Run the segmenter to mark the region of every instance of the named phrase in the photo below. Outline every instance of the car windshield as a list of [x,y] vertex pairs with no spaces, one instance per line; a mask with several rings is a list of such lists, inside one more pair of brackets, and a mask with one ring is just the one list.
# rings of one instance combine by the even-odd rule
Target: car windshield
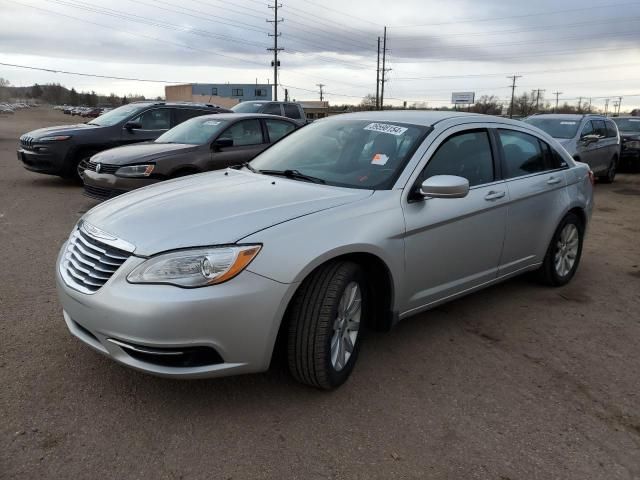
[[91,125],[108,126],[112,126],[117,124],[142,110],[144,108],[148,107],[148,105],[142,105],[138,104],[136,105],[124,105],[114,109],[96,118],[90,122],[87,123]]
[[619,131],[634,132],[640,132],[640,118],[611,118],[617,124]]
[[556,118],[533,117],[525,120],[525,122],[535,126],[539,128],[554,138],[565,139],[571,139],[576,135],[580,122],[579,120]]
[[212,140],[213,136],[222,130],[229,122],[225,120],[208,117],[196,117],[186,121],[169,130],[156,139],[154,143],[174,143],[200,145],[207,143]]
[[390,189],[393,184],[427,132],[427,127],[394,122],[336,119],[315,122],[289,135],[254,159],[250,164],[254,169],[261,170],[292,171],[318,179],[330,185],[367,189]]
[[230,109],[237,113],[258,113],[264,105],[260,103],[246,102],[241,102]]

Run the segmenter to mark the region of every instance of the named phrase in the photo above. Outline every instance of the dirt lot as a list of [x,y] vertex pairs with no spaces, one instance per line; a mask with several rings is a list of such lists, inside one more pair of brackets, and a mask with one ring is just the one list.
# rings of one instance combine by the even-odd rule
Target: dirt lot
[[620,176],[613,186],[597,185],[597,206],[576,280],[563,289],[549,289],[519,278],[405,321],[389,334],[369,334],[351,381],[336,392],[325,393],[295,384],[281,368],[264,374],[205,381],[173,381],[155,378],[121,367],[88,349],[67,332],[56,296],[53,277],[56,254],[77,218],[95,203],[82,196],[80,187],[61,179],[26,172],[15,158],[17,136],[33,128],[72,121],[61,113],[42,108],[0,118],[0,478],[218,479],[273,478],[339,478],[623,479],[640,478],[640,176]]

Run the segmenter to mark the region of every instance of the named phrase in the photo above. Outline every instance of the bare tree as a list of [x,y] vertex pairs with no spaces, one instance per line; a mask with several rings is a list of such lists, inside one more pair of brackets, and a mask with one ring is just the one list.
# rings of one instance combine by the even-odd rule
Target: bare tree
[[362,100],[360,106],[368,109],[373,108],[375,108],[376,104],[376,99],[375,95],[371,94],[367,94]]
[[502,106],[499,100],[499,98],[493,95],[482,95],[478,100],[471,108],[471,112],[493,115],[500,115],[502,112]]

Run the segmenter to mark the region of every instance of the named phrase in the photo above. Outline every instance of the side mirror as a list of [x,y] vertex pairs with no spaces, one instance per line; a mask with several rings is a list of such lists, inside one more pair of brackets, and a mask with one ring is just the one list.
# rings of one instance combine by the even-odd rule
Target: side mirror
[[142,125],[140,123],[136,122],[128,121],[130,122],[125,123],[124,128],[130,131],[136,129],[142,129]]
[[218,151],[222,148],[229,147],[233,146],[234,142],[233,139],[227,138],[222,138],[216,140],[212,143],[211,148],[214,151]]
[[436,175],[425,180],[422,184],[419,191],[420,195],[426,198],[462,198],[467,196],[470,187],[467,179],[462,177],[450,175]]

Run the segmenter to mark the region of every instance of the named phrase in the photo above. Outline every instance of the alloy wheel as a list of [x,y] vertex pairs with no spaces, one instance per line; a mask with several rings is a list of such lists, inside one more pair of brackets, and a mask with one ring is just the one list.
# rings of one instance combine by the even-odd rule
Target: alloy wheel
[[554,256],[554,264],[556,272],[560,277],[565,277],[570,273],[576,262],[579,246],[579,232],[575,224],[569,223],[565,225],[560,234],[556,246],[556,250]]
[[331,341],[331,364],[336,371],[341,371],[347,364],[354,350],[359,331],[362,308],[362,294],[360,286],[357,282],[350,282],[345,289],[338,305],[337,316],[333,325],[333,335]]

